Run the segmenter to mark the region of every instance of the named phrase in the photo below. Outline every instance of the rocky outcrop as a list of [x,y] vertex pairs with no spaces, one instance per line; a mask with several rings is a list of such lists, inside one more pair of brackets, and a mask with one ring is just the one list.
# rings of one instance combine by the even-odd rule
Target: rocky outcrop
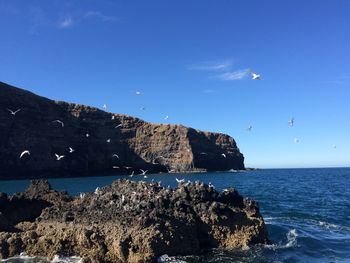
[[[93,193],[86,193],[72,199],[65,193],[60,193],[51,189],[47,182],[34,182],[25,193],[21,193],[8,197],[0,194],[2,204],[0,208],[1,215],[0,220],[6,220],[7,227],[0,229],[0,258],[5,258],[13,256],[25,251],[28,255],[53,258],[54,255],[77,256],[84,258],[84,262],[127,262],[132,263],[151,262],[163,254],[176,255],[183,255],[196,253],[209,248],[240,248],[259,243],[268,243],[267,230],[256,203],[252,199],[243,198],[235,189],[229,189],[223,192],[216,191],[213,187],[200,183],[180,183],[176,189],[162,188],[159,183],[151,183],[122,180],[118,180],[107,186],[97,190]],[[22,215],[23,208],[27,210],[28,203],[32,204],[32,214],[19,219]],[[15,217],[11,211],[17,211]]]
[[[236,169],[244,169],[243,158],[233,138],[225,134],[205,132],[200,131],[180,125],[160,124],[152,124],[129,116],[105,112],[96,108],[81,105],[50,100],[0,82],[0,178],[40,177],[78,175],[86,175],[106,173],[122,174],[134,172],[139,173],[139,169],[155,172],[180,171],[178,172],[223,170]],[[29,150],[30,155],[26,154],[21,158],[18,157],[25,150]],[[64,155],[62,159],[57,161],[55,154]],[[19,110],[15,115],[9,112]],[[70,152],[69,147],[73,148],[74,152]],[[112,155],[117,153],[118,157]]]

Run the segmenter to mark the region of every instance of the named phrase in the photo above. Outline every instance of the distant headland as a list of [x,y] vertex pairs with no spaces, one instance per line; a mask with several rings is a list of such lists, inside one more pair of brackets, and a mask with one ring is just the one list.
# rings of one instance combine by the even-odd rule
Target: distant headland
[[28,91],[0,82],[0,179],[35,178],[69,176],[85,176],[97,174],[130,174],[169,172],[189,172],[239,170],[244,170],[244,157],[233,138],[225,134],[201,131],[180,125],[149,123],[137,118],[125,115],[109,113],[97,108],[71,103],[51,100],[34,94]]

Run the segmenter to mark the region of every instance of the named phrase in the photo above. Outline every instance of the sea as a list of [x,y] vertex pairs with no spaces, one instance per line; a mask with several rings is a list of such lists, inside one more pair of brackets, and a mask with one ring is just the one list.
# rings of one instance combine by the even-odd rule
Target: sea
[[[163,186],[177,187],[176,178],[194,181],[198,180],[207,183],[211,182],[219,191],[230,187],[236,188],[240,194],[253,198],[259,203],[261,211],[268,228],[271,245],[257,245],[245,250],[225,250],[215,249],[199,255],[175,256],[172,262],[186,262],[190,263],[209,262],[276,263],[309,262],[350,262],[350,168],[320,168],[318,169],[265,169],[252,171],[179,174],[150,174],[146,180],[143,176],[126,177],[133,180],[160,181]],[[101,187],[123,177],[119,176],[94,176],[96,177],[48,179],[54,189],[67,191],[72,195],[76,195],[81,192],[94,191],[96,187]],[[9,180],[0,182],[0,192],[12,193],[25,190],[30,180]],[[44,259],[32,258],[23,254],[19,257],[2,261],[12,263],[27,263],[50,262]],[[64,258],[57,256],[53,262],[79,262],[79,258]]]

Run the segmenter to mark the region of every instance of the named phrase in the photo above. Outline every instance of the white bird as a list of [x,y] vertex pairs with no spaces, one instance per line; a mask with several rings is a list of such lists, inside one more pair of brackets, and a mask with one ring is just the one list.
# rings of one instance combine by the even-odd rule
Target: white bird
[[111,168],[115,169],[119,169],[121,167],[117,166],[114,166]]
[[141,95],[141,92],[140,91],[136,91],[135,94],[137,95]]
[[61,124],[62,127],[64,127],[64,123],[62,121],[58,120],[55,120],[51,122],[56,122],[60,124]]
[[252,130],[252,126],[251,125],[247,127],[249,128],[245,129],[250,132]]
[[177,178],[176,177],[176,182],[179,183],[184,183],[185,181],[185,179],[181,179],[181,180]]
[[221,156],[224,156],[222,157],[226,158],[226,154],[224,153],[222,153]]
[[119,156],[117,154],[113,154],[112,157],[115,157],[119,159]]
[[113,114],[111,118],[113,121],[115,118],[115,116]]
[[201,152],[200,155],[207,155],[207,153],[203,152]]
[[85,197],[85,193],[80,193],[79,197],[80,195],[80,199],[83,199]]
[[290,127],[294,126],[294,118],[292,117],[288,122],[288,124]]
[[86,137],[89,137],[91,135],[88,133],[86,133]]
[[110,137],[109,139],[106,140],[107,143],[110,143],[111,141]]
[[123,126],[124,125],[120,124],[116,126],[114,127],[117,128],[118,128]]
[[261,80],[261,75],[253,72],[249,72],[251,73],[251,78],[254,80]]
[[142,107],[139,109],[145,111],[147,109],[144,107]]
[[294,143],[299,143],[299,139],[298,138],[294,138]]
[[216,188],[215,187],[210,181],[208,185],[208,186],[212,188]]
[[105,103],[103,106],[104,111],[105,110],[107,109],[107,105]]
[[7,109],[10,113],[10,114],[15,116],[17,112],[18,113],[21,109],[17,109],[16,111],[10,110],[12,109]]
[[132,171],[132,172],[129,176],[129,177],[133,177],[134,175],[134,171]]
[[146,174],[148,170],[144,170],[140,169],[140,170],[142,173],[142,175],[145,175]]
[[73,153],[75,150],[73,148],[69,147],[69,153]]
[[335,150],[337,147],[334,143],[332,146]]
[[26,150],[21,153],[19,158],[21,158],[25,155],[28,154],[26,155],[30,155],[30,154],[29,150]]
[[146,175],[142,176],[145,178],[148,178],[148,176]]
[[164,119],[164,120],[168,120],[169,116],[167,114]]
[[100,188],[98,187],[96,188],[94,193],[97,194],[99,194]]
[[127,169],[127,170],[132,168],[133,167],[124,166],[123,168]]
[[58,162],[60,159],[61,159],[65,157],[64,155],[59,155],[55,153],[55,155]]

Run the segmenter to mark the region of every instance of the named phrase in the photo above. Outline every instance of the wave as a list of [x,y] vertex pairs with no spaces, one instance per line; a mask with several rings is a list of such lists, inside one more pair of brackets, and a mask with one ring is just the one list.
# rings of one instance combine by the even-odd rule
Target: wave
[[38,257],[32,257],[23,252],[19,256],[13,257],[6,259],[0,260],[0,262],[6,262],[10,263],[14,262],[33,263],[50,263],[48,262],[55,263],[81,263],[82,261],[82,259],[78,257],[65,257],[57,255],[55,255],[52,261],[50,261],[46,259]]
[[285,244],[275,244],[267,245],[263,246],[266,248],[275,249],[283,249],[295,247],[298,245],[297,240],[298,234],[296,229],[291,229],[286,235],[286,237],[287,239]]

